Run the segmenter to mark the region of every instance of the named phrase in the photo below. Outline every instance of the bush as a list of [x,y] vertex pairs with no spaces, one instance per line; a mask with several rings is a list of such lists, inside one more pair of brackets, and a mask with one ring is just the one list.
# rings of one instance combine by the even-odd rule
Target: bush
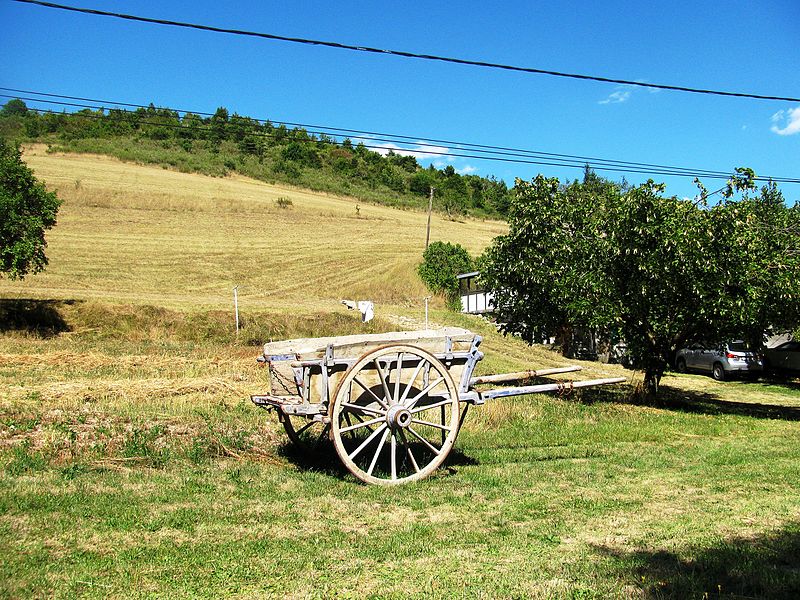
[[472,259],[465,248],[458,244],[437,241],[430,244],[423,254],[423,261],[418,268],[418,274],[426,285],[432,292],[444,295],[447,300],[448,307],[453,308],[458,307],[458,281],[456,276],[461,273],[473,271],[474,264]]

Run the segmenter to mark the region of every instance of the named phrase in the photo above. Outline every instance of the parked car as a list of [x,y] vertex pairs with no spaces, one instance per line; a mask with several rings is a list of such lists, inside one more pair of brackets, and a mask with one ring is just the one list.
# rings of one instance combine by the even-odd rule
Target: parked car
[[800,341],[796,340],[791,340],[770,348],[765,348],[765,367],[776,372],[793,375],[800,375]]
[[734,375],[753,377],[757,377],[764,371],[764,362],[761,356],[749,348],[748,344],[740,339],[718,346],[711,347],[701,343],[695,343],[678,351],[676,357],[676,370],[682,373],[693,371],[708,372],[715,380],[722,381]]

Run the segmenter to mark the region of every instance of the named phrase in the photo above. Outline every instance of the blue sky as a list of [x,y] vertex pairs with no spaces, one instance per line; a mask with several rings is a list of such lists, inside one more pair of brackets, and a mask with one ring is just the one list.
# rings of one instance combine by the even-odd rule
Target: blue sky
[[[166,27],[72,13],[0,0],[0,50],[4,57],[0,86],[212,112],[219,106],[253,117],[621,160],[726,171],[750,165],[758,174],[800,178],[800,103],[729,98],[644,89],[331,49]],[[800,4],[797,0],[658,2],[462,2],[454,3],[346,2],[211,2],[63,0],[64,4],[232,28],[647,82],[795,97],[800,96]],[[507,164],[461,158],[449,160],[457,169],[506,179],[528,179],[540,172],[563,179],[580,176],[575,169]],[[668,184],[667,193],[693,197],[696,191],[690,179],[653,177]],[[789,202],[800,200],[800,184],[781,185]],[[636,184],[648,176],[627,174],[628,180]],[[602,173],[616,179],[622,174]]]

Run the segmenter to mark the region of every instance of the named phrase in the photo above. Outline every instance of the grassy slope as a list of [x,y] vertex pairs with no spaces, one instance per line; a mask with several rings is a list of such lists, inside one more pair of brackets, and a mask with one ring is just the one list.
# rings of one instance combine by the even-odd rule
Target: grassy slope
[[[254,367],[255,344],[268,338],[352,333],[364,327],[336,301],[341,297],[370,297],[380,302],[372,331],[395,329],[392,315],[419,318],[423,291],[413,273],[425,235],[422,215],[363,205],[356,219],[354,202],[236,179],[211,179],[84,156],[52,156],[35,149],[26,156],[37,172],[66,199],[58,227],[49,235],[51,268],[23,283],[0,281],[0,467],[0,596],[269,596],[572,597],[795,597],[800,591],[800,390],[793,385],[724,383],[693,375],[667,377],[663,407],[632,406],[627,387],[561,398],[546,396],[495,401],[470,413],[448,466],[427,482],[392,490],[363,487],[343,472],[329,449],[310,461],[291,453],[273,416],[250,406],[246,396],[263,389],[263,373]],[[565,363],[558,355],[499,336],[480,320],[433,309],[433,321],[470,327],[485,336],[483,372]],[[475,253],[503,228],[498,223],[453,223],[434,219],[434,238],[462,242]],[[230,286],[241,284],[246,327],[238,340],[230,331]],[[587,376],[626,373],[617,367],[585,363]],[[274,198],[291,197],[292,209],[277,209]]]
[[[111,158],[86,155],[53,156],[38,145],[25,153],[25,161],[65,200],[57,227],[48,235],[50,267],[42,274],[21,284],[0,280],[0,293],[56,297],[100,298],[165,305],[221,307],[231,304],[231,287],[240,284],[243,308],[334,310],[339,298],[369,298],[381,303],[421,305],[426,292],[414,272],[424,246],[426,214],[358,203],[350,199],[318,194],[237,177],[215,178],[127,164]],[[431,238],[458,242],[476,254],[505,228],[501,222],[469,220],[458,224],[433,215]],[[274,202],[279,198],[290,198],[292,207],[282,210]]]

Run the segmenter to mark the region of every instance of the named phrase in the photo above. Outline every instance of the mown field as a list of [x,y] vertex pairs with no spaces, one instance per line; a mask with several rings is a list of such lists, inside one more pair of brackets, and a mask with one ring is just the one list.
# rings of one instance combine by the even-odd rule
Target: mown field
[[[255,365],[259,345],[269,339],[411,328],[422,319],[425,290],[414,273],[424,242],[425,215],[355,202],[236,178],[210,178],[127,164],[103,157],[50,155],[36,147],[25,153],[30,165],[65,200],[57,227],[49,234],[49,270],[23,282],[0,281],[0,597],[192,597],[741,598],[796,598],[800,590],[800,385],[791,381],[718,383],[700,375],[668,375],[659,402],[641,406],[629,385],[570,394],[498,400],[471,412],[445,467],[427,481],[394,489],[367,488],[344,471],[329,446],[310,459],[292,450],[274,416],[250,405],[248,395],[264,391],[265,373]],[[436,300],[430,318],[436,323],[469,327],[485,337],[482,373],[566,364],[565,358],[499,335],[483,321],[446,312]],[[500,222],[450,222],[434,216],[432,238],[462,243],[475,255],[505,228]],[[366,326],[337,302],[343,298],[376,300],[377,318]],[[623,374],[635,385],[638,375],[616,366],[582,363],[582,377]],[[231,288],[239,284],[244,329],[234,334]]]

